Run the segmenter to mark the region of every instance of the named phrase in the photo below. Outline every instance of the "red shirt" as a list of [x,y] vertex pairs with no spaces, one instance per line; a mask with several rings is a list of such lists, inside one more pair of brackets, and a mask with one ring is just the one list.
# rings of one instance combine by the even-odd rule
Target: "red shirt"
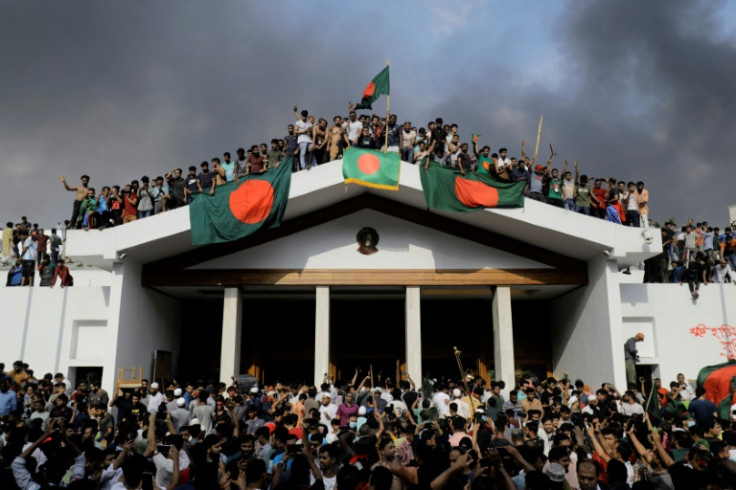
[[602,188],[595,188],[595,187],[591,189],[592,193],[600,203],[600,205],[596,204],[595,202],[591,200],[591,205],[594,207],[604,209],[606,208],[605,199],[606,194],[606,190]]
[[123,215],[130,215],[137,216],[137,210],[136,205],[133,205],[129,200],[137,201],[138,197],[135,193],[131,193],[123,199]]
[[263,170],[264,156],[259,154],[258,156],[252,156],[254,155],[249,156],[247,161],[250,166],[250,172],[259,172]]

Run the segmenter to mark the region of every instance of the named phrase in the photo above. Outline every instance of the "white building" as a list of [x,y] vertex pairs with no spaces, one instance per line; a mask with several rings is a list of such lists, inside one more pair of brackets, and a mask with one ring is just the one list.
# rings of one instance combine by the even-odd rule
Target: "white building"
[[[638,331],[647,335],[639,346],[643,372],[661,376],[666,383],[682,371],[691,380],[702,366],[719,362],[735,349],[736,294],[734,285],[702,286],[699,300],[692,302],[686,286],[641,283],[641,274],[621,275],[620,270],[662,252],[657,230],[648,242],[642,230],[620,226],[529,200],[521,209],[489,209],[463,215],[426,210],[417,166],[402,163],[400,191],[391,192],[344,184],[339,161],[293,175],[288,206],[281,226],[234,242],[200,247],[191,246],[189,210],[180,209],[103,231],[68,231],[67,254],[86,266],[73,270],[74,288],[1,288],[0,295],[3,323],[0,359],[8,364],[17,359],[27,361],[39,376],[46,372],[64,371],[73,380],[92,372],[101,373],[103,387],[112,391],[119,368],[143,368],[143,377],[218,378],[227,382],[233,374],[249,372],[266,381],[298,378],[319,383],[325,373],[349,381],[356,367],[394,377],[397,363],[417,381],[424,373],[457,375],[452,346],[460,348],[465,366],[510,382],[522,371],[580,378],[594,388],[606,381],[625,387],[623,343]],[[378,252],[367,256],[357,252],[356,232],[367,225],[379,234]]]

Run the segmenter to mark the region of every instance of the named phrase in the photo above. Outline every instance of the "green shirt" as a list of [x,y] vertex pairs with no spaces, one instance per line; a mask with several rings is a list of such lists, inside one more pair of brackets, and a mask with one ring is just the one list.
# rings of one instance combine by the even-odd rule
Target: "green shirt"
[[578,184],[575,187],[577,194],[575,200],[575,205],[581,207],[590,207],[591,202],[590,199],[591,188],[590,185],[582,186]]
[[561,180],[558,178],[552,178],[549,182],[549,186],[548,197],[562,200],[561,184]]

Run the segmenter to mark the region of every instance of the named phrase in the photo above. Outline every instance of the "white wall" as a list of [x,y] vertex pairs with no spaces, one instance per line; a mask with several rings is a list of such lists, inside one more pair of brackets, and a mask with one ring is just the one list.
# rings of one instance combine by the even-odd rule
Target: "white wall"
[[642,364],[657,365],[664,385],[675,379],[680,371],[689,379],[695,379],[700,369],[705,366],[726,361],[729,346],[732,354],[736,354],[736,315],[736,287],[732,284],[713,284],[701,286],[699,299],[692,302],[687,285],[669,284],[621,284],[620,289],[623,324],[622,336],[624,340],[640,331],[645,333],[645,341],[637,344]]
[[[496,268],[500,269],[519,268],[550,268],[550,266],[509,253],[495,249],[430,228],[372,210],[366,209],[311,228],[294,235],[282,238],[239,252],[211,260],[193,267],[192,269],[222,268],[226,269],[239,268],[356,269],[471,269]],[[378,253],[370,255],[359,254],[356,233],[365,226],[373,227],[379,234]]]
[[588,285],[576,289],[553,301],[551,316],[551,329],[553,370],[558,377],[567,372],[572,379],[580,378],[591,387],[598,387],[604,382],[613,382],[618,388],[626,385],[623,351],[624,338],[621,333],[621,317],[620,300],[618,291],[619,285],[616,279],[617,269],[615,262],[609,261],[604,255],[588,262]]
[[37,287],[0,287],[0,310],[2,314],[2,340],[0,344],[0,361],[5,362],[8,369],[13,361],[20,359],[27,362],[38,378],[49,372],[68,372],[68,366],[101,366],[106,353],[103,346],[94,341],[105,333],[108,312],[109,286],[58,288]]
[[142,367],[144,378],[151,379],[154,354],[156,350],[172,351],[172,370],[176,367],[177,358],[180,342],[180,302],[147,288],[141,287],[141,265],[132,261],[114,263],[112,272],[111,303],[108,319],[107,351],[111,354],[105,361],[103,376],[103,388],[110,390],[114,389],[118,368],[123,367],[127,369]]

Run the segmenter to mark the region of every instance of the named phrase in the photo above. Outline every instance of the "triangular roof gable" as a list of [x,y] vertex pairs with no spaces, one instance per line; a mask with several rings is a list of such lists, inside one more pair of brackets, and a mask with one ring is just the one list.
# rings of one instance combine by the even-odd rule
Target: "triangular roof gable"
[[[369,193],[365,193],[332,205],[282,222],[279,228],[263,231],[236,241],[209,245],[144,265],[143,270],[143,284],[149,286],[219,285],[255,283],[262,284],[279,283],[270,277],[282,280],[289,270],[263,269],[238,270],[222,269],[219,265],[212,268],[201,268],[196,265],[210,262],[219,257],[224,257],[286,237],[352,214],[364,209],[369,209],[427,227],[507,253],[527,259],[531,262],[543,264],[539,269],[513,269],[511,273],[519,284],[583,284],[587,280],[585,262],[567,257],[496,233],[471,226],[458,221]],[[492,269],[472,280],[481,282],[497,281],[508,269]],[[468,278],[468,271],[458,270],[443,270],[431,273],[445,273],[446,284],[454,282],[450,274],[458,273],[458,280],[463,277]],[[313,272],[314,280],[304,279],[303,283],[315,283],[323,279],[329,282],[326,270]],[[295,270],[300,279],[306,277],[303,270]],[[399,281],[397,277],[391,276],[387,283]],[[406,273],[418,273],[421,271],[404,269]],[[537,278],[528,283],[525,278]],[[339,281],[353,280],[343,277]],[[366,271],[369,275],[378,271]],[[354,283],[362,283],[358,277]],[[358,271],[351,271],[358,276]]]

